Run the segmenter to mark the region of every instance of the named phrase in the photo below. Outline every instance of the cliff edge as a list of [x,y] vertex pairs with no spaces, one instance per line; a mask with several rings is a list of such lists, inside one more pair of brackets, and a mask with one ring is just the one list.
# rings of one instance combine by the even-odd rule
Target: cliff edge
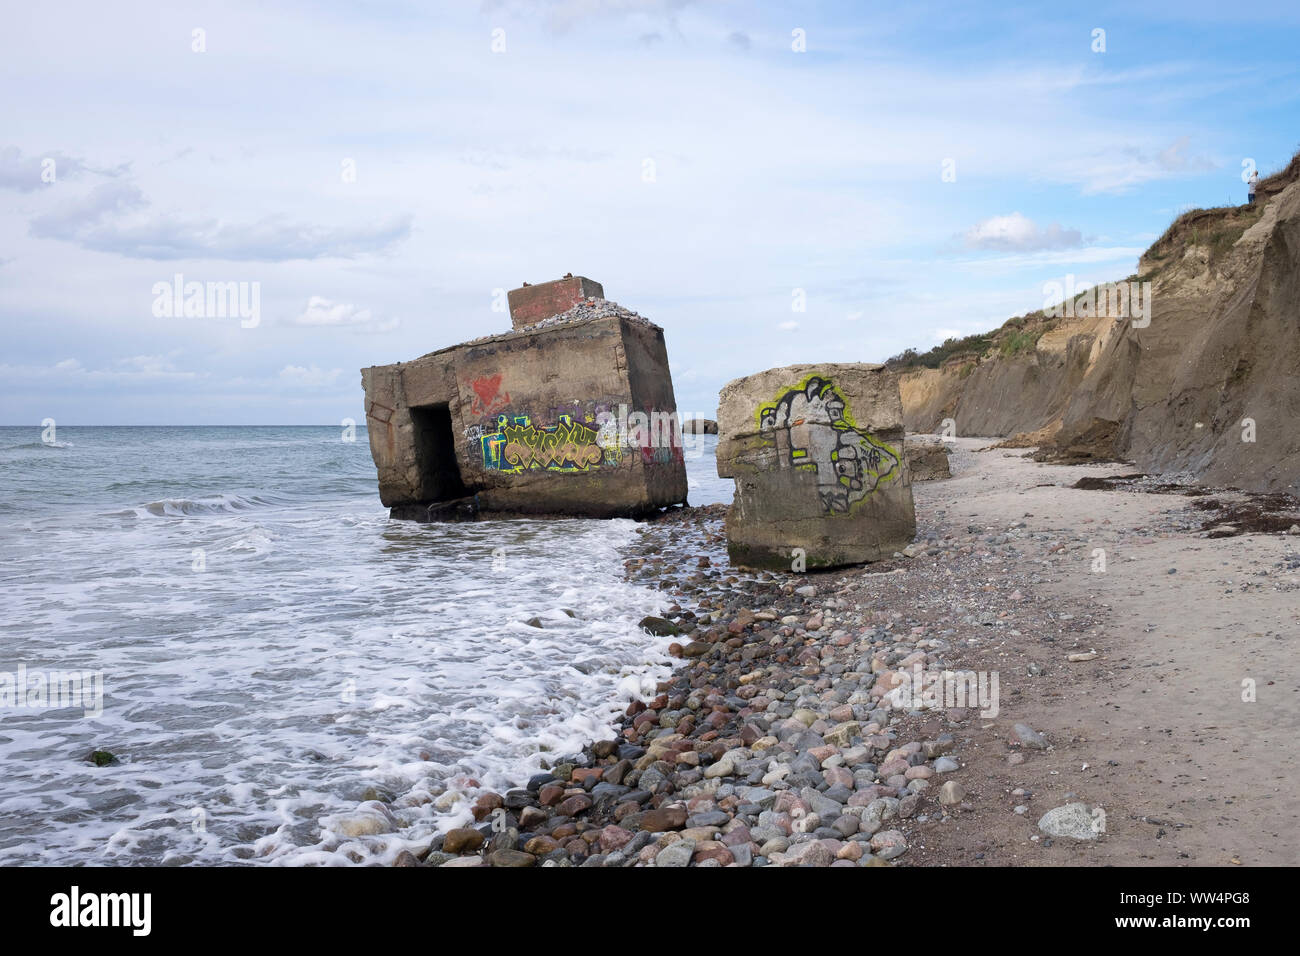
[[1259,490],[1300,492],[1300,190],[1300,157],[1298,153],[1284,170],[1259,182],[1255,205],[1190,211],[1180,216],[1140,258],[1138,275],[1080,296],[1067,289],[1062,305],[1013,319],[994,332],[948,343],[924,356],[910,350],[887,363],[898,370],[907,432],[938,432],[949,418],[957,435],[1005,436],[1014,444],[1040,446],[1042,455],[1070,460],[1122,458],[1149,472],[1188,472],[1209,483]]

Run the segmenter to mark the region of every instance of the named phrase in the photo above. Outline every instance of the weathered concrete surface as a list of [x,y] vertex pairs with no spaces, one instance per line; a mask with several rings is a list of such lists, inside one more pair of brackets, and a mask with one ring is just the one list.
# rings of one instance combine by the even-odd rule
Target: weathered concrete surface
[[950,449],[941,441],[921,441],[911,438],[906,441],[905,452],[910,480],[916,482],[946,479],[951,477],[951,472],[948,454]]
[[791,569],[801,548],[808,570],[867,562],[890,556],[911,541],[915,533],[915,517],[903,439],[902,407],[896,375],[876,365],[827,363],[772,369],[728,383],[720,392],[718,475],[736,480],[736,496],[727,521],[728,547],[732,562],[741,566]]
[[461,520],[492,513],[604,517],[643,516],[686,500],[687,486],[676,409],[662,329],[615,303],[586,302],[546,327],[501,334],[430,353],[413,361],[362,369],[370,445],[378,473],[380,498],[394,516],[419,520]]
[[585,277],[569,275],[561,279],[533,285],[527,285],[510,291],[507,296],[513,329],[522,329],[567,311],[574,306],[587,299],[604,299],[604,292],[601,284]]

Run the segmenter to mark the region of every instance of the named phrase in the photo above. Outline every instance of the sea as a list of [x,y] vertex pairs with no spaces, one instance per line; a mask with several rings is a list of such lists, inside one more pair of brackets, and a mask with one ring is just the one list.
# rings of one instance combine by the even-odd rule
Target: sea
[[[671,671],[667,644],[636,625],[669,604],[663,592],[625,580],[624,561],[640,536],[633,520],[502,520],[432,525],[390,520],[380,501],[366,433],[334,427],[59,427],[52,435],[35,426],[0,429],[0,865],[335,865],[388,864],[403,850],[427,846],[432,835],[470,820],[469,803],[480,788],[503,791],[593,740],[611,738],[614,717]],[[691,505],[731,501],[732,483],[716,478],[713,436],[690,436],[686,457]],[[391,832],[358,836],[357,818],[374,799],[385,803],[398,826]]]

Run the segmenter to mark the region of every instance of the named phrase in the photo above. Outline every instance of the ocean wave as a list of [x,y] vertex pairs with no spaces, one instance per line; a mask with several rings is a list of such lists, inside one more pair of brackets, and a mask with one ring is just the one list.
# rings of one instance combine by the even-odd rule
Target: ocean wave
[[136,514],[142,517],[147,514],[158,517],[195,517],[209,515],[232,514],[263,509],[281,507],[291,502],[279,496],[219,494],[214,496],[198,498],[167,498],[147,503],[134,510]]
[[9,451],[34,450],[63,450],[69,448],[74,447],[74,443],[70,441],[60,441],[48,442],[38,441],[8,446],[2,450]]
[[[102,715],[25,709],[5,713],[0,758],[8,773],[0,800],[0,863],[229,864],[290,865],[390,862],[401,849],[427,847],[434,833],[473,820],[469,808],[482,788],[507,791],[562,756],[609,734],[631,698],[648,696],[671,671],[667,638],[653,637],[637,625],[646,614],[661,614],[669,596],[624,577],[623,565],[642,527],[629,519],[559,521],[496,519],[457,525],[391,521],[375,493],[373,464],[364,447],[320,453],[316,434],[304,435],[305,454],[245,454],[194,431],[186,442],[167,431],[95,433],[59,464],[32,451],[10,455],[2,468],[23,477],[22,496],[0,503],[0,561],[5,566],[12,661],[45,661],[52,652],[108,675]],[[385,799],[403,828],[369,837],[354,819],[375,792]],[[110,775],[78,758],[107,744],[122,761]],[[67,786],[50,791],[50,773],[66,774]],[[49,508],[53,493],[73,506]]]

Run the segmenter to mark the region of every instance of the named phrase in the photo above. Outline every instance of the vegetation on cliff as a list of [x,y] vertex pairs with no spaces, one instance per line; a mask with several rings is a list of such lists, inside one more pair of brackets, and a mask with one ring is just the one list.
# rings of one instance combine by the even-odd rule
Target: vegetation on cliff
[[[1268,201],[1300,178],[1300,151],[1283,169],[1260,180],[1257,186],[1257,200],[1253,205],[1227,206],[1191,209],[1180,214],[1142,256],[1141,274],[1128,276],[1124,281],[1152,281],[1166,268],[1181,261],[1191,247],[1202,247],[1205,251],[1210,269],[1219,264],[1245,231],[1261,219]],[[978,361],[998,355],[1008,357],[1032,353],[1040,336],[1056,327],[1057,319],[1040,309],[1006,321],[1000,328],[959,338],[952,337],[924,352],[911,347],[887,359],[884,365],[897,371],[923,368],[938,369],[950,361],[963,358]]]
[[1015,447],[1034,447],[1053,460],[1126,460],[1147,471],[1187,473],[1205,481],[1263,491],[1300,492],[1300,395],[1293,372],[1300,363],[1300,329],[1295,320],[1295,304],[1300,298],[1300,157],[1298,153],[1283,170],[1259,181],[1254,205],[1190,210],[1179,215],[1141,257],[1134,277],[1085,290],[1057,287],[1066,308],[1048,302],[1041,311],[1010,320],[995,331],[948,342],[926,353],[905,352],[888,362],[899,371],[906,426],[912,433],[954,428],[962,435],[1010,437]]

